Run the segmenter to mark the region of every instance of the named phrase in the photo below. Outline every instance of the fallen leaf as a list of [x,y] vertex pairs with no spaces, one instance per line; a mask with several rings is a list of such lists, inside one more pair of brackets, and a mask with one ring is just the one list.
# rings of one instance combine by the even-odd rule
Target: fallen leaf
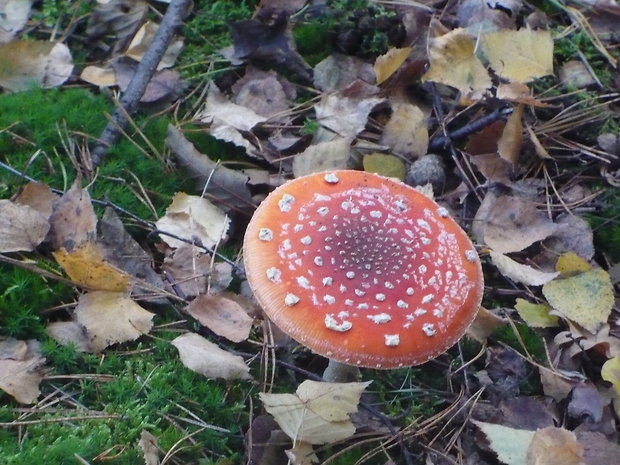
[[482,0],[464,0],[457,3],[456,8],[456,13],[460,27],[466,27],[475,36],[481,33],[493,31],[500,29],[511,29],[515,27],[516,20],[522,7],[521,2],[516,0],[508,0],[489,2]]
[[614,298],[613,287],[608,273],[603,270],[590,270],[571,277],[556,279],[545,284],[542,289],[543,294],[549,303],[560,315],[580,325],[591,332],[595,332],[607,321],[614,304]]
[[512,112],[507,119],[503,132],[498,142],[498,153],[500,157],[508,162],[513,166],[516,166],[520,155],[523,139],[523,127],[522,120],[524,107],[523,104],[517,104]]
[[472,338],[483,344],[486,342],[488,337],[500,326],[507,323],[505,319],[482,307],[480,307],[473,322],[467,330],[466,335]]
[[259,115],[267,117],[272,122],[286,122],[289,117],[289,111],[295,98],[297,93],[295,87],[283,77],[272,71],[264,71],[254,67],[250,66],[246,68],[244,76],[240,79],[236,81],[232,88],[233,94],[232,98],[235,104],[251,109]]
[[334,92],[342,90],[350,85],[358,79],[370,83],[376,82],[375,76],[372,65],[357,57],[346,55],[332,54],[317,64],[314,68],[314,73],[313,80],[315,88],[325,92]]
[[14,37],[26,24],[30,16],[33,0],[2,0],[0,3],[0,43],[5,43],[11,41]]
[[601,368],[601,378],[607,382],[611,383],[615,396],[614,401],[614,405],[616,413],[620,412],[620,357],[616,356],[606,361]]
[[75,311],[75,321],[84,327],[88,336],[90,349],[95,352],[99,352],[112,344],[132,341],[151,330],[153,314],[145,310],[132,300],[120,292],[94,291],[82,295],[79,299]]
[[556,264],[556,270],[563,276],[569,276],[574,274],[588,271],[592,269],[592,267],[589,262],[584,259],[573,252],[567,252],[558,257]]
[[69,321],[59,321],[50,323],[45,330],[46,334],[63,346],[72,345],[77,352],[89,352],[91,349],[88,336],[84,327],[79,324],[76,321],[73,320]]
[[171,344],[175,346],[179,352],[181,360],[184,366],[208,378],[222,378],[226,380],[251,380],[252,377],[249,372],[249,368],[245,363],[242,357],[233,355],[197,334],[193,333],[186,333],[172,340]]
[[22,341],[11,338],[0,338],[0,389],[15,398],[16,401],[25,404],[30,404],[36,401],[40,393],[39,385],[43,378],[43,365],[45,361],[40,352],[40,343],[35,340]]
[[29,182],[22,188],[17,196],[14,200],[15,204],[26,205],[31,207],[42,214],[45,218],[49,218],[53,210],[53,206],[58,199],[59,198],[46,184],[37,182]]
[[563,428],[555,427],[548,427],[536,431],[527,450],[527,465],[582,465],[583,448],[574,433]]
[[296,155],[293,160],[293,173],[296,178],[309,174],[337,169],[349,169],[353,168],[353,163],[351,145],[351,139],[338,137],[332,140],[321,142],[308,146],[303,152]]
[[561,402],[569,396],[573,388],[580,382],[580,378],[571,377],[565,374],[541,366],[539,369],[540,378],[545,396],[551,397],[557,402]]
[[285,451],[286,455],[289,459],[291,465],[310,465],[314,463],[319,463],[320,461],[316,454],[315,455],[313,447],[311,444],[301,441],[295,443],[293,448]]
[[607,439],[605,435],[599,432],[583,431],[577,431],[576,435],[584,450],[583,455],[583,461],[584,465],[592,465],[615,464],[620,463],[620,445]]
[[395,178],[401,181],[404,181],[406,172],[405,171],[405,166],[403,162],[400,158],[393,155],[378,153],[370,153],[372,154],[365,155],[363,159],[363,165],[364,171],[378,174],[386,177]]
[[142,430],[140,438],[138,445],[143,453],[143,458],[145,465],[160,465],[159,452],[157,442],[157,438],[146,430]]
[[[168,69],[162,69],[155,72],[149,81],[145,90],[140,98],[140,102],[145,103],[151,103],[176,99],[179,91],[182,87],[180,73],[174,70]],[[121,90],[125,91],[128,87],[135,74],[139,64],[137,61],[126,57],[121,57],[110,62],[110,66],[114,69],[117,84]]]
[[374,70],[376,77],[376,84],[379,85],[382,83],[398,70],[399,67],[403,64],[410,54],[412,50],[412,47],[406,47],[402,48],[391,48],[384,54],[377,57],[374,64]]
[[143,0],[97,0],[97,3],[90,16],[87,27],[86,32],[90,40],[94,41],[111,32],[115,34],[119,42],[115,49],[123,48],[142,23],[148,11],[148,3]]
[[515,429],[501,425],[477,421],[472,421],[484,434],[489,442],[491,450],[496,453],[499,460],[507,465],[527,465],[527,452],[534,436],[535,432],[521,429]]
[[[156,33],[159,25],[151,21],[146,21],[138,30],[133,37],[125,53],[125,55],[138,62],[142,60]],[[171,42],[157,66],[157,70],[161,70],[165,68],[169,68],[174,65],[183,47],[183,40],[176,39]]]
[[245,138],[244,133],[249,132],[257,125],[267,120],[267,118],[258,114],[252,110],[241,105],[234,104],[219,90],[215,84],[211,83],[209,89],[205,105],[202,111],[198,114],[197,119],[210,125],[209,130],[210,134],[215,138],[234,143],[236,145],[245,148],[251,155],[253,147],[249,140]]
[[51,227],[50,236],[54,250],[63,248],[70,252],[80,245],[94,238],[96,233],[97,218],[92,205],[90,196],[87,190],[82,188],[80,179],[76,178],[70,189],[54,204],[50,220]]
[[522,264],[503,254],[491,250],[490,255],[493,263],[503,275],[517,282],[533,286],[541,286],[557,277],[560,273],[551,273],[540,271],[527,265]]
[[355,431],[355,427],[349,419],[349,415],[357,410],[357,405],[362,392],[371,383],[332,383],[318,382],[306,380],[298,388],[296,394],[278,394],[260,393],[259,396],[267,411],[272,415],[286,434],[295,442],[299,441],[311,444],[324,444],[336,442],[351,436]]
[[[222,210],[203,197],[190,195],[183,193],[177,193],[173,198],[172,202],[166,210],[166,214],[155,223],[158,230],[183,238],[189,241],[199,241],[203,246],[211,248],[218,244],[224,243],[227,239],[230,220]],[[171,247],[176,248],[188,243],[162,233],[160,238]]]
[[585,420],[590,424],[598,424],[603,420],[604,410],[609,403],[609,399],[602,394],[593,383],[587,381],[578,384],[574,387],[571,393],[571,397],[566,410],[569,417],[581,422]]
[[475,56],[474,39],[464,28],[458,28],[431,40],[429,54],[430,68],[422,77],[422,81],[433,81],[448,85],[456,88],[464,94],[472,92],[481,92],[490,88],[492,84],[490,76],[479,59]]
[[80,75],[80,79],[91,84],[101,87],[110,87],[117,84],[117,79],[115,70],[110,65],[103,67],[92,65],[84,67]]
[[385,102],[385,98],[373,97],[362,97],[356,98],[343,96],[339,93],[333,94],[325,94],[321,99],[314,107],[317,120],[322,126],[345,138],[352,139],[356,137],[366,126],[370,112],[379,105]]
[[561,83],[569,89],[582,89],[596,84],[597,82],[590,71],[588,69],[585,64],[578,60],[570,60],[562,65],[559,70],[558,75]]
[[536,304],[526,301],[525,299],[517,298],[516,301],[515,308],[520,316],[529,327],[545,328],[550,327],[557,327],[559,319],[556,315],[550,315],[550,312],[553,308],[546,304]]
[[21,205],[2,198],[0,201],[0,232],[0,252],[3,253],[21,251],[33,251],[45,239],[50,228],[49,222],[46,216],[28,205]]
[[124,291],[129,288],[130,280],[130,276],[110,264],[104,259],[101,251],[94,242],[87,241],[71,252],[68,252],[63,248],[51,253],[58,263],[73,282],[90,289],[108,291]]
[[524,28],[517,30],[505,30],[484,34],[481,41],[481,49],[489,61],[490,65],[500,77],[510,80],[524,83],[553,73],[553,40],[548,30],[535,30]]
[[72,56],[67,46],[61,43],[44,41],[24,40],[14,40],[0,45],[0,86],[10,91],[16,92],[37,87],[51,88],[60,86],[69,78],[73,70]]
[[379,143],[388,146],[392,152],[405,157],[408,159],[421,157],[427,153],[429,141],[428,128],[426,117],[422,111],[418,106],[407,103],[394,104],[393,112],[385,126]]
[[219,295],[206,295],[202,294],[195,299],[184,309],[203,325],[211,330],[216,334],[225,338],[233,342],[240,342],[247,339],[253,324],[253,320],[243,308],[243,307],[230,298]]

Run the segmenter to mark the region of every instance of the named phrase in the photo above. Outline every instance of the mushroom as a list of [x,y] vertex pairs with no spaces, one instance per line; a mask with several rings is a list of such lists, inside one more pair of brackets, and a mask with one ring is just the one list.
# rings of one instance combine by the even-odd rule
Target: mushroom
[[449,215],[448,211],[426,196],[403,183],[371,173],[351,170],[340,170],[308,175],[292,180],[275,189],[258,207],[249,224],[244,238],[244,261],[248,282],[257,300],[269,318],[288,335],[315,352],[346,365],[386,369],[421,364],[443,353],[462,337],[477,313],[483,295],[483,277],[479,257],[468,236]]

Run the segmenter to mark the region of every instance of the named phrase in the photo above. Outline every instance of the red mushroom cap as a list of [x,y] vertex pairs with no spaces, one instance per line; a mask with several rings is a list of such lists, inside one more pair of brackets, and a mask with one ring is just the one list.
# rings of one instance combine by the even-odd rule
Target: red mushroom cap
[[483,293],[483,276],[478,255],[467,235],[448,214],[447,210],[408,185],[366,172],[342,170],[309,175],[288,182],[273,191],[257,209],[247,229],[244,242],[244,260],[248,281],[258,301],[271,320],[286,333],[315,352],[344,363],[375,368],[390,368],[420,364],[444,352],[460,339],[476,315]]

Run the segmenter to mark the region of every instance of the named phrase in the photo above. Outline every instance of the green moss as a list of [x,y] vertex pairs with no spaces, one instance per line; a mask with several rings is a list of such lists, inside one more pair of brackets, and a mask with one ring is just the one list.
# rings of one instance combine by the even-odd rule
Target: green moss
[[607,257],[612,262],[616,263],[620,261],[620,189],[617,188],[608,190],[600,200],[602,203],[602,209],[596,214],[589,215],[588,219],[594,231],[594,238],[596,250]]

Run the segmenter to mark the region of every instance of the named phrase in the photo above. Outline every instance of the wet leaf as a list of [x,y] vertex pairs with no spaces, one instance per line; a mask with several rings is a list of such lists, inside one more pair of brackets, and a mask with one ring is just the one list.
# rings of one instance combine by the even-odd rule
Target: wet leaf
[[249,380],[253,378],[249,373],[249,368],[245,363],[242,357],[233,355],[197,334],[193,333],[186,333],[170,341],[178,350],[182,362],[186,367],[208,378],[221,378],[227,380]]
[[542,290],[545,297],[551,306],[564,317],[580,325],[591,332],[596,332],[607,320],[614,304],[613,287],[608,273],[603,270],[590,270],[571,277],[556,279],[545,284]]

